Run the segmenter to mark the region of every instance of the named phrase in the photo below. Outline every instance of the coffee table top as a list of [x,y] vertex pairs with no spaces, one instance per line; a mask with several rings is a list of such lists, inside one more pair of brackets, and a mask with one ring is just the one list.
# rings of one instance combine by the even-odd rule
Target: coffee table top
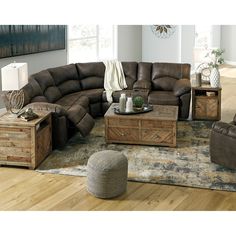
[[164,120],[177,121],[178,117],[178,106],[154,105],[153,106],[153,110],[149,112],[145,113],[136,114],[128,115],[123,115],[115,114],[114,111],[114,107],[118,107],[120,105],[117,103],[113,103],[109,108],[105,114],[104,117],[111,117],[122,118],[126,117],[130,119],[147,119]]

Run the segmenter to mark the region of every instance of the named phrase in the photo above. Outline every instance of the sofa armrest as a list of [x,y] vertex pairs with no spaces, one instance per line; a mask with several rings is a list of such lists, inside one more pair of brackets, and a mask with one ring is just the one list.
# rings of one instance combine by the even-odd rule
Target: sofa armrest
[[54,113],[55,113],[59,116],[63,116],[67,115],[67,111],[60,105],[59,104],[55,104],[43,102],[33,102],[35,103],[31,103],[25,106],[23,109],[31,108],[35,111],[48,111]]
[[189,79],[180,79],[176,81],[174,85],[173,90],[175,96],[180,96],[184,94],[189,93],[191,90],[191,84]]
[[232,123],[236,124],[236,115],[235,113]]
[[236,138],[236,126],[231,123],[224,123],[226,122],[216,121],[218,122],[214,122],[212,126],[212,131],[228,136],[234,138]]
[[133,86],[134,91],[135,90],[142,89],[150,90],[151,88],[151,82],[150,82],[146,80],[139,80],[135,82]]

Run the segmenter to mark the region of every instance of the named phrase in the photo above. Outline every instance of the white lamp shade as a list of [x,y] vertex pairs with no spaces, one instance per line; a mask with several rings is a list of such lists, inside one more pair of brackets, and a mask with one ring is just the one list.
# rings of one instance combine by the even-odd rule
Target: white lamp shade
[[6,66],[1,69],[2,88],[2,91],[17,90],[21,89],[23,86],[27,84],[28,80],[28,68],[27,63],[12,63]]

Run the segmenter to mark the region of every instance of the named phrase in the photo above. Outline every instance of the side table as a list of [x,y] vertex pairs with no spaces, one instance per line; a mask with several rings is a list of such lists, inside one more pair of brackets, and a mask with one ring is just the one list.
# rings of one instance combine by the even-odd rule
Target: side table
[[213,88],[209,86],[203,86],[201,87],[192,87],[192,119],[195,120],[220,120],[221,118],[221,88]]
[[0,165],[5,165],[22,166],[27,167],[30,169],[34,169],[49,155],[52,150],[52,138],[51,131],[52,133],[51,122],[51,113],[37,113],[40,117],[38,118],[27,122],[16,117],[16,115],[10,113],[6,113],[0,116]]

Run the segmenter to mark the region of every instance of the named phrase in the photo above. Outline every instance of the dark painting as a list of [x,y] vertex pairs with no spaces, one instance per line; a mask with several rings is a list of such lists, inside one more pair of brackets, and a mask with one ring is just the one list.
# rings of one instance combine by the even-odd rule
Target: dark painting
[[65,49],[65,25],[0,25],[0,58],[10,57],[29,54],[49,51],[56,50]]

